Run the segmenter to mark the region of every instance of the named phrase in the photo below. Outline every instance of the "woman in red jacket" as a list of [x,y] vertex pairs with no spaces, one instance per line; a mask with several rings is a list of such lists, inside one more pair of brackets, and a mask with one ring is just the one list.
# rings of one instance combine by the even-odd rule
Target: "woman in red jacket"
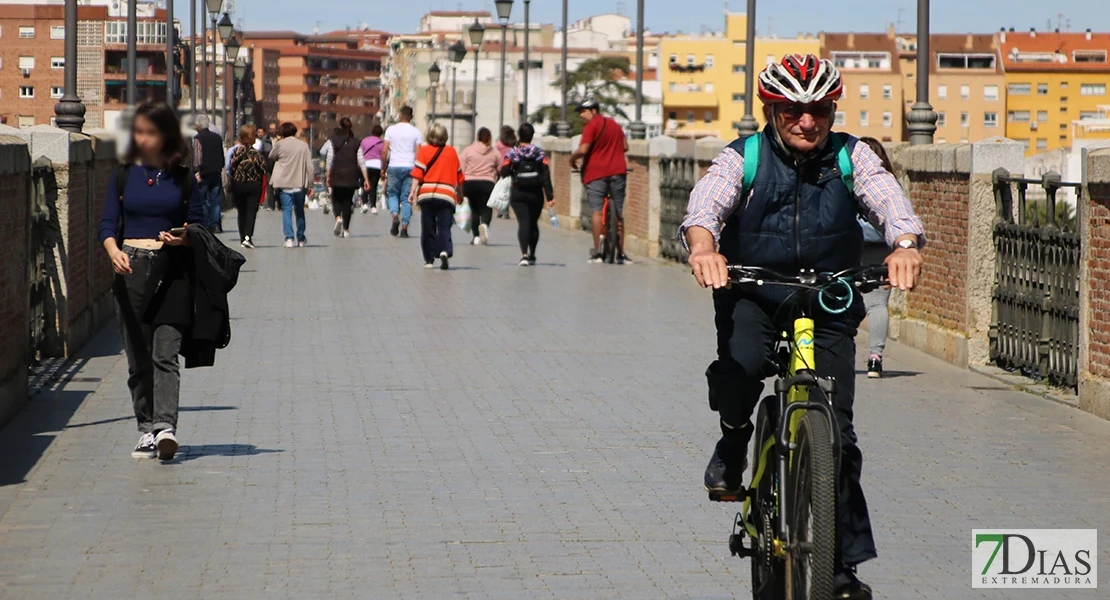
[[465,180],[458,155],[454,148],[447,145],[448,137],[446,128],[439,124],[432,124],[425,135],[426,144],[417,152],[412,175],[414,181],[409,202],[419,203],[421,214],[421,245],[426,268],[433,268],[436,256],[441,260],[440,268],[446,271],[449,267],[449,258],[453,256],[451,228],[454,224],[454,210],[463,198],[462,186]]

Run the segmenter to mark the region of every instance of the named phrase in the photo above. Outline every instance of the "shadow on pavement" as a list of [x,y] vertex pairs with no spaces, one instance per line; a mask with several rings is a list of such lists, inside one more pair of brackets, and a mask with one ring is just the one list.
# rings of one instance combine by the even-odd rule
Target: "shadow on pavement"
[[[132,415],[118,417],[85,423],[69,424],[64,429],[70,429],[94,426],[134,420],[136,418]],[[180,412],[192,412],[223,411],[238,410],[238,406],[199,406],[197,407],[180,407]]]
[[208,445],[183,445],[173,463],[186,462],[206,457],[219,456],[229,457],[234,456],[251,456],[284,452],[284,449],[262,449],[250,444],[210,444]]
[[[887,379],[909,377],[915,377],[923,374],[919,372],[903,371],[886,371],[884,370],[880,379]],[[857,370],[855,375],[866,377],[868,371],[864,370]]]

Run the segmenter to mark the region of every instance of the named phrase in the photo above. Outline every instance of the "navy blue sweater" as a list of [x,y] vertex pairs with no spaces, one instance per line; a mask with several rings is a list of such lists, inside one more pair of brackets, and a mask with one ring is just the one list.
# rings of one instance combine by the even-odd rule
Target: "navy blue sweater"
[[168,172],[136,165],[131,167],[124,189],[122,208],[124,232],[121,237],[119,230],[121,204],[117,195],[116,172],[112,174],[108,182],[102,219],[99,228],[98,236],[101,243],[108,239],[156,239],[160,233],[188,223],[203,224],[205,210],[203,198],[199,190],[199,185],[193,182],[191,196],[186,207],[181,184],[174,181]]

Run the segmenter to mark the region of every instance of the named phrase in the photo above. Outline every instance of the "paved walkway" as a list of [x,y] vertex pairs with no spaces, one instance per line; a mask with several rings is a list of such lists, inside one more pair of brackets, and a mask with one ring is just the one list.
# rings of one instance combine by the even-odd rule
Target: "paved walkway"
[[[701,375],[713,352],[710,302],[681,268],[647,261],[621,268],[586,264],[586,237],[544,226],[536,269],[516,267],[515,224],[495,220],[491,248],[459,247],[452,272],[422,270],[417,240],[394,240],[387,235],[387,217],[357,217],[352,240],[330,238],[329,217],[310,213],[310,249],[282,250],[278,215],[263,212],[258,242],[233,297],[234,341],[213,369],[185,372],[180,457],[172,465],[129,458],[135,434],[115,332],[108,328],[55,387],[39,396],[0,436],[0,599],[58,598],[730,598],[748,595],[748,562],[729,557],[726,540],[734,507],[710,504],[701,488],[702,469],[717,435]],[[970,589],[970,540],[972,527],[1108,527],[1110,477],[1105,470],[1110,424],[894,345],[887,357],[888,380],[860,382],[857,415],[866,461],[864,477],[881,554],[861,572],[881,598],[1042,598],[1046,595]],[[1104,590],[1050,594],[1054,598],[1106,598]],[[1103,543],[1099,562],[1110,574],[1110,544]]]

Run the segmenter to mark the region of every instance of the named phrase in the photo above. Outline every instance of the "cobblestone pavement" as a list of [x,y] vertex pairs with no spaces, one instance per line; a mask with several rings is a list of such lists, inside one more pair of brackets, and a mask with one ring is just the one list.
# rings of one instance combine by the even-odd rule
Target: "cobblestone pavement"
[[[492,247],[458,246],[452,272],[422,270],[417,239],[394,240],[386,233],[388,216],[356,216],[352,240],[331,238],[329,217],[310,212],[310,248],[282,250],[278,214],[261,213],[258,242],[233,297],[234,340],[215,368],[184,373],[181,456],[169,465],[129,458],[136,435],[115,331],[107,327],[60,383],[36,398],[0,437],[0,599],[58,598],[728,598],[748,595],[749,564],[730,557],[725,543],[735,507],[710,504],[699,486],[718,426],[705,401],[703,371],[713,351],[710,301],[682,269],[646,260],[624,268],[586,264],[586,236],[544,226],[537,268],[516,267],[515,223],[494,220]],[[881,556],[860,569],[880,598],[1106,598],[1103,590],[1028,593],[970,589],[970,540],[972,527],[1108,527],[1110,477],[1105,470],[1110,424],[894,345],[886,359],[889,379],[860,382],[857,416],[866,463],[864,477]],[[1104,536],[1100,560],[1106,578],[1110,546]]]

